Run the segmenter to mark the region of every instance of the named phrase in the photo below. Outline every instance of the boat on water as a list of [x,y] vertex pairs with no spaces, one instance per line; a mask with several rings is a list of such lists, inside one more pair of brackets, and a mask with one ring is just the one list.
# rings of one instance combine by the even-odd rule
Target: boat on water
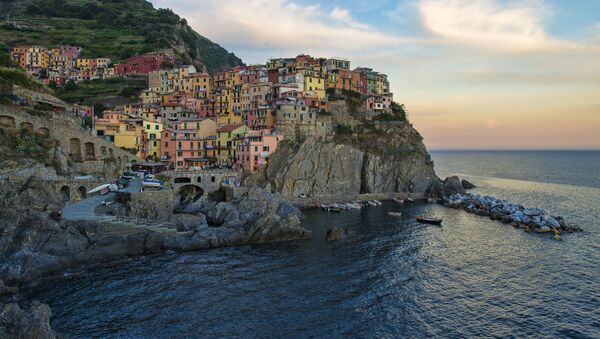
[[378,206],[384,205],[383,204],[381,201],[377,200],[373,200],[374,203]]
[[416,201],[414,199],[409,197],[409,198],[406,199],[406,202],[413,203]]
[[392,200],[398,203],[403,204],[404,204],[404,200],[397,197],[393,197]]
[[142,182],[144,187],[161,187],[163,186],[163,182],[159,180],[153,179],[143,179],[143,181]]
[[135,172],[125,172],[124,174],[123,172],[122,178],[130,180],[133,180],[139,177],[140,175],[139,173]]
[[416,220],[421,223],[431,224],[436,225],[441,225],[442,221],[442,219],[441,218],[437,218],[421,215],[420,215],[416,217]]
[[377,204],[373,201],[367,201],[367,203],[371,206],[377,206]]
[[388,215],[395,217],[400,217],[402,216],[401,212],[394,212],[390,211],[389,213],[388,211]]

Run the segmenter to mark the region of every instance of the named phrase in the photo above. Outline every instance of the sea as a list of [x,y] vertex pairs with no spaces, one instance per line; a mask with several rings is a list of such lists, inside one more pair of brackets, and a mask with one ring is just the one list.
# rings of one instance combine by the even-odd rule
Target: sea
[[[53,311],[52,326],[66,337],[266,337],[455,338],[478,337],[515,338],[600,338],[600,151],[432,151],[432,155],[439,177],[458,175],[478,186],[472,193],[491,195],[533,207],[543,207],[582,228],[583,232],[564,235],[562,242],[547,236],[528,233],[486,218],[428,203],[406,205],[390,202],[358,211],[335,213],[311,210],[305,212],[304,226],[314,231],[314,240],[215,249],[190,253],[141,257],[44,282],[31,292],[30,297],[49,304]],[[346,240],[325,242],[326,230],[333,225],[348,228]],[[414,216],[425,213],[444,218],[442,227],[417,224]],[[400,218],[388,216],[389,211],[403,212]]]

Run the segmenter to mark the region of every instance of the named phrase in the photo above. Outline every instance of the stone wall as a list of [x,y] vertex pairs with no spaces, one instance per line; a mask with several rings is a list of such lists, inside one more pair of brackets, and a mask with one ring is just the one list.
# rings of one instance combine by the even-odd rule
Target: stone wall
[[115,200],[125,206],[126,216],[135,219],[142,219],[164,221],[169,220],[173,214],[173,200],[174,196],[172,190],[164,190],[160,191],[155,191],[137,192],[133,193],[129,192],[118,192],[116,196]]
[[107,169],[116,172],[123,171],[131,162],[141,160],[130,153],[101,138],[89,134],[73,119],[65,113],[38,111],[28,111],[0,105],[0,134],[12,128],[19,129],[25,128],[37,133],[44,134],[57,141],[64,153],[68,155],[78,173],[104,175]]

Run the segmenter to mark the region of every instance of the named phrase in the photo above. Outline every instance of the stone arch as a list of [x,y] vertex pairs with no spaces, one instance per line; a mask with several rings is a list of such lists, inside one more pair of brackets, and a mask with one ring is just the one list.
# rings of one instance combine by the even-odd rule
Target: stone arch
[[187,177],[178,177],[174,179],[174,183],[178,184],[187,183],[191,183],[191,178]]
[[81,152],[81,143],[80,139],[76,138],[71,138],[70,141],[70,154],[71,160],[79,162],[82,161]]
[[180,204],[184,204],[191,203],[196,201],[204,195],[204,190],[199,186],[192,184],[188,184],[178,189],[176,194],[179,198]]
[[70,189],[69,187],[65,185],[66,186],[61,187],[60,191],[61,197],[63,202],[67,202],[71,200],[71,196]]
[[87,190],[85,186],[79,186],[78,190],[77,188],[78,193],[81,198],[81,199],[85,199],[87,195]]
[[34,130],[33,124],[29,122],[22,122],[20,125],[20,129],[23,133],[32,134]]
[[50,136],[50,131],[49,129],[45,127],[41,127],[40,129],[39,127],[36,133],[36,134],[42,137],[44,137],[46,138]]
[[0,128],[14,128],[16,127],[15,120],[13,117],[4,115],[0,115]]
[[86,142],[84,146],[85,146],[85,160],[96,160],[95,150],[95,146],[94,143],[90,142]]

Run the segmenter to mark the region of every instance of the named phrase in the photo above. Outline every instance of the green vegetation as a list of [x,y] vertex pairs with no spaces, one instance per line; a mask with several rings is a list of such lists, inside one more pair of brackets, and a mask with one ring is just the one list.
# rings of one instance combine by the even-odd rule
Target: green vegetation
[[4,87],[9,86],[12,90],[12,83],[28,89],[43,92],[47,92],[48,88],[44,85],[34,79],[23,70],[19,68],[9,67],[0,66],[0,83],[4,89]]
[[44,162],[48,160],[48,152],[53,144],[53,141],[45,135],[34,133],[32,131],[24,129],[18,130],[13,129],[3,133],[0,137],[0,145],[2,149],[8,150],[8,152],[3,152],[7,158],[11,157],[15,159],[27,158],[39,160]]
[[5,50],[16,45],[27,44],[41,44],[49,47],[64,44],[84,47],[83,57],[109,57],[116,63],[138,54],[168,48],[172,48],[183,43],[185,50],[175,51],[183,62],[199,65],[204,64],[209,72],[241,64],[241,60],[218,45],[194,32],[183,19],[168,9],[154,9],[150,2],[143,0],[4,0],[0,5],[0,12],[10,15],[11,24],[0,25],[0,48]]
[[340,134],[344,134],[348,135],[353,133],[353,129],[352,126],[343,124],[340,124],[336,126],[336,133]]
[[66,101],[73,103],[77,103],[95,106],[95,112],[101,112],[104,108],[104,104],[112,99],[120,97],[130,98],[139,94],[142,90],[147,88],[147,80],[144,78],[111,78],[109,79],[99,79],[83,82],[78,84],[72,83],[68,83],[62,88],[57,88],[55,91],[56,96]]

